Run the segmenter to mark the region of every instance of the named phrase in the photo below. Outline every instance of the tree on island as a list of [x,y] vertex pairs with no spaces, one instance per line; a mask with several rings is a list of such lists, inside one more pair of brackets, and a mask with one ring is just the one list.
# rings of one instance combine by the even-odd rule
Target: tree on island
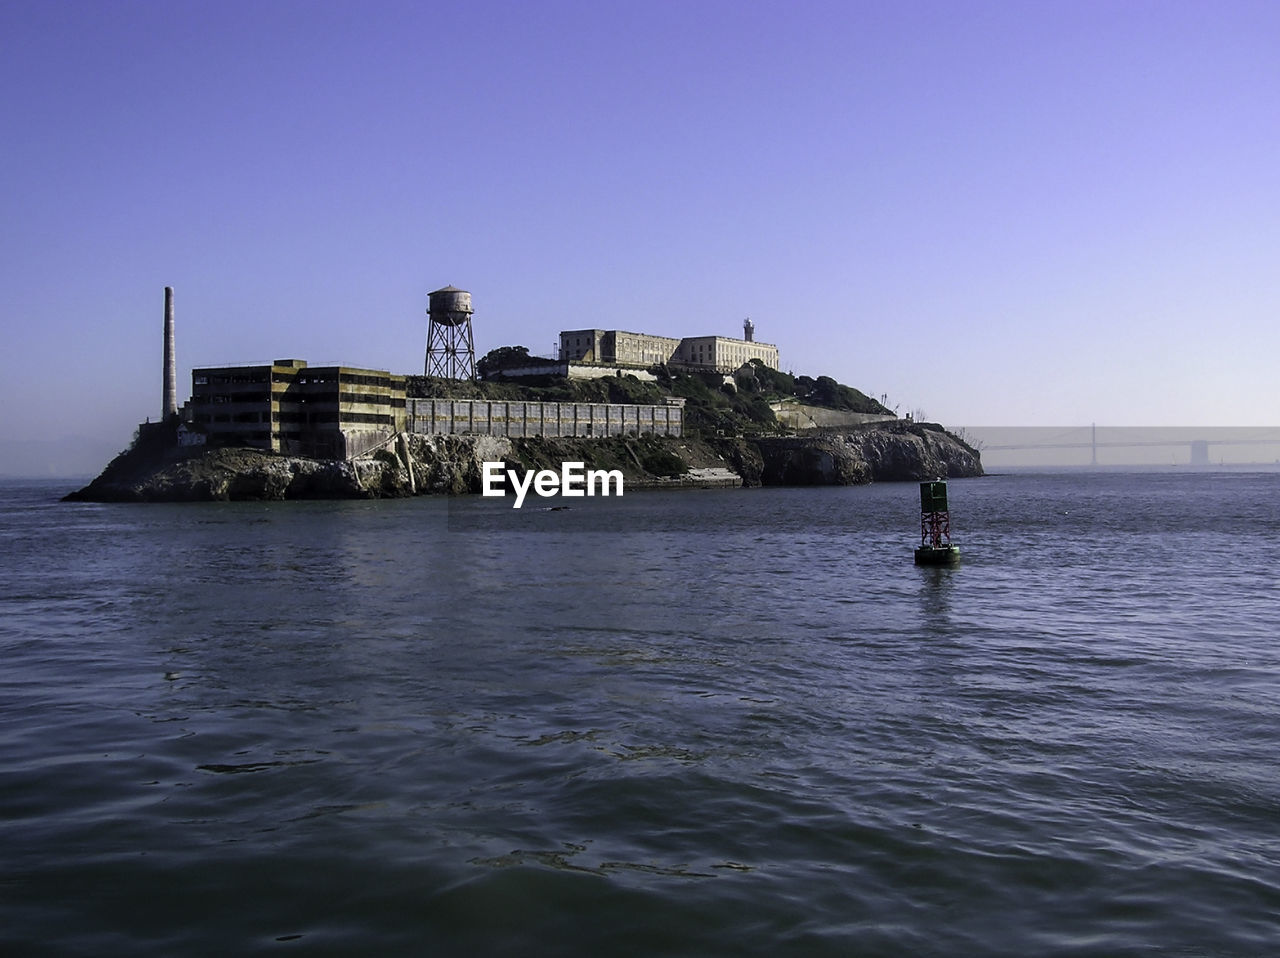
[[499,347],[489,351],[477,362],[477,370],[480,377],[485,378],[504,369],[527,365],[531,358],[527,347],[518,345]]

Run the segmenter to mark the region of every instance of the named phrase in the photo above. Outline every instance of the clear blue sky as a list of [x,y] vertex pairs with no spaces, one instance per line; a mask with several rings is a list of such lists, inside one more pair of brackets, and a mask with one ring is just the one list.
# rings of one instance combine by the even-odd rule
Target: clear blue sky
[[504,2],[0,0],[0,75],[4,146],[0,153],[0,307],[6,346],[0,385],[4,439],[103,434],[127,441],[135,423],[160,412],[162,287],[176,287],[180,396],[187,396],[191,366],[292,357],[421,372],[427,291],[450,283],[473,291],[477,353],[513,343],[547,354],[560,329],[598,326],[660,333],[738,335],[747,315],[795,373],[825,374],[949,425],[1276,425],[1280,312],[1280,2],[898,2],[664,2]]

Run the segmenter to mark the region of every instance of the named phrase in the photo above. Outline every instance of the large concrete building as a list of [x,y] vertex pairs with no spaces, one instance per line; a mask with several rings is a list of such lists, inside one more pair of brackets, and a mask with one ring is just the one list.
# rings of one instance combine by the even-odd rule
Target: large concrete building
[[304,360],[286,359],[263,365],[194,368],[188,419],[196,430],[211,444],[251,445],[277,452],[345,459],[364,451],[406,427],[405,377],[384,371],[342,366],[310,367]]
[[776,345],[749,340],[718,336],[685,337],[681,339],[619,330],[581,329],[560,332],[560,358],[562,362],[645,368],[660,364],[679,368],[729,373],[755,358],[774,370],[780,368],[779,350]]
[[721,372],[732,372],[753,359],[758,359],[766,366],[773,369],[780,369],[779,351],[777,345],[719,336],[684,337],[677,349],[673,361],[674,365],[691,368],[706,368]]
[[345,459],[365,453],[399,433],[563,437],[599,437],[650,434],[676,436],[683,435],[683,399],[672,399],[661,405],[645,405],[406,398],[406,377],[384,371],[342,366],[312,367],[302,360],[290,359],[263,365],[194,368],[192,395],[184,411],[183,444],[246,445],[292,455]]

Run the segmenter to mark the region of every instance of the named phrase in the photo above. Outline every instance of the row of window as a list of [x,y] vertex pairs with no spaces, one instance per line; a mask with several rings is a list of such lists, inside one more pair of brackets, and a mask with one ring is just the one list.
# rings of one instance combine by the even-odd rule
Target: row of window
[[244,413],[233,416],[226,413],[212,415],[206,413],[194,415],[193,419],[196,424],[228,424],[233,422],[241,424],[264,422],[269,421],[265,413],[261,416],[257,413]]
[[280,397],[279,401],[281,405],[300,405],[310,403],[318,405],[328,403],[339,403],[398,408],[404,408],[407,400],[402,396],[389,397],[370,394],[341,392],[335,396],[330,392],[320,393],[311,396],[296,394],[291,391]]
[[213,374],[205,373],[193,373],[193,384],[197,386],[208,385],[253,384],[265,383],[269,381],[266,371],[259,371],[239,373]]
[[387,375],[343,374],[300,372],[269,372],[265,369],[247,369],[242,371],[226,372],[193,371],[193,384],[198,386],[213,385],[276,383],[291,383],[316,384],[339,382],[345,384],[370,386],[380,388],[395,388],[401,384]]
[[390,377],[382,376],[363,375],[359,374],[355,375],[343,373],[340,378],[340,382],[344,384],[361,385],[387,389],[396,388],[403,385],[393,381]]
[[337,410],[314,413],[280,413],[276,414],[252,412],[233,415],[225,413],[220,414],[198,413],[193,416],[193,421],[197,424],[244,424],[264,422],[291,423],[303,425],[312,424],[374,424],[395,427],[395,417],[385,414],[355,413],[340,414]]
[[278,413],[274,421],[282,423],[313,424],[332,424],[339,423],[348,424],[355,423],[394,426],[396,421],[393,416],[385,414],[355,413],[341,413],[335,410],[313,413]]
[[[620,337],[614,338],[615,349],[611,355],[608,349],[609,337],[605,337],[599,354],[593,359],[604,362],[619,361],[641,363],[649,365],[675,360],[698,364],[732,363],[739,365],[754,357],[769,362],[772,358],[771,351],[718,343],[714,341],[693,342],[672,340],[657,346],[653,340],[645,338]],[[568,337],[565,337],[565,358],[582,358],[594,343],[593,337],[573,337],[573,350],[568,349]]]
[[[287,393],[277,398],[280,404],[304,404],[310,400],[318,403],[335,402],[396,408],[405,408],[406,400],[403,396],[388,397],[371,394],[342,392],[335,396],[330,393],[321,394],[311,397]],[[195,406],[229,404],[267,404],[273,399],[270,393],[255,392],[225,393],[196,395],[192,397],[192,402]]]
[[271,397],[269,392],[242,392],[227,394],[212,394],[194,395],[191,402],[195,405],[238,403],[268,403]]

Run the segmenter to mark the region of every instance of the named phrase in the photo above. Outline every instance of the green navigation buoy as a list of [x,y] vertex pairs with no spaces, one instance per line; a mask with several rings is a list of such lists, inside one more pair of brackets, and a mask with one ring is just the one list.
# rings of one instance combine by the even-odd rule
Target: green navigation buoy
[[950,520],[947,496],[946,482],[941,480],[920,482],[921,510],[921,543],[914,553],[915,563],[919,565],[946,565],[958,563],[960,559],[960,547],[950,541]]

